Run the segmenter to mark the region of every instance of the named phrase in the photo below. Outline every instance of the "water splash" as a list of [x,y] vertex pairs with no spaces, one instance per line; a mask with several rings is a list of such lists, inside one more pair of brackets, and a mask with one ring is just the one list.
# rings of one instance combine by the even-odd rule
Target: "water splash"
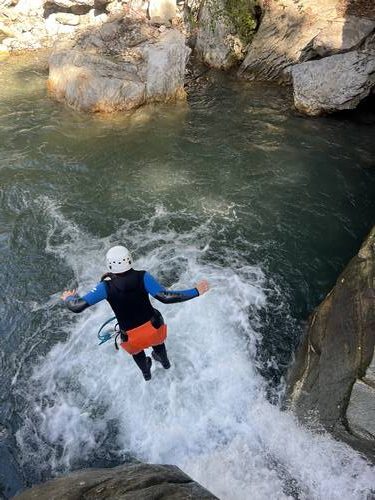
[[168,348],[173,368],[168,372],[154,366],[152,382],[145,383],[131,358],[123,352],[116,353],[111,345],[97,346],[96,332],[98,325],[111,313],[105,302],[77,317],[65,316],[68,340],[56,344],[44,358],[39,359],[31,377],[22,388],[22,397],[28,401],[27,416],[17,434],[17,441],[23,455],[24,466],[39,474],[69,470],[85,461],[89,462],[98,450],[116,451],[119,457],[130,453],[145,461],[177,464],[221,498],[231,500],[297,497],[307,499],[365,499],[374,483],[374,471],[357,453],[325,434],[314,434],[298,424],[294,417],[271,404],[266,396],[266,381],[256,369],[257,347],[262,310],[267,306],[267,280],[262,268],[248,265],[235,248],[217,256],[211,246],[211,235],[217,230],[213,218],[200,225],[192,215],[189,229],[178,232],[170,222],[176,216],[161,206],[156,210],[154,216],[125,224],[108,238],[97,238],[83,231],[64,217],[58,207],[46,199],[40,199],[49,222],[45,249],[71,268],[84,290],[93,284],[93,277],[101,274],[105,249],[117,240],[129,243],[137,259],[136,268],[145,268],[176,287],[189,286],[202,276],[208,278],[212,286],[210,293],[191,302],[169,306],[157,304],[169,324]]

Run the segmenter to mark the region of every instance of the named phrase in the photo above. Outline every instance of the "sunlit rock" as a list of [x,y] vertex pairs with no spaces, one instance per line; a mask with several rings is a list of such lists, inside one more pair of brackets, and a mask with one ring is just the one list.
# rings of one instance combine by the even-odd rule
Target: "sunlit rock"
[[64,101],[73,108],[93,112],[105,112],[129,110],[141,106],[145,101],[145,86],[143,81],[132,71],[127,70],[126,64],[116,63],[100,55],[86,54],[79,50],[71,50],[67,52],[56,52],[50,57],[49,66],[49,88],[57,100]]
[[[73,24],[72,22],[74,18],[70,18],[70,16],[75,16],[72,14],[53,13],[46,19],[45,26],[47,32],[50,37],[55,37],[62,34],[73,34],[75,30],[75,26],[80,25],[80,20],[78,19]],[[71,19],[71,22],[63,22],[69,20],[67,19]]]
[[17,0],[0,0],[0,9],[5,8],[11,7],[17,4]]
[[148,11],[151,22],[154,22],[162,24],[166,24],[170,23],[172,19],[176,16],[176,0],[149,0],[149,7]]
[[304,0],[300,1],[288,0],[281,2],[273,0],[264,3],[263,15],[259,29],[248,49],[247,55],[241,66],[241,74],[248,79],[287,81],[291,80],[288,73],[288,67],[305,59],[306,48],[319,33],[324,26],[326,18],[332,16],[332,6],[327,4],[326,0]]
[[312,49],[315,54],[321,57],[347,51],[358,47],[375,28],[375,21],[364,17],[350,16],[343,18],[337,18],[327,22],[327,24],[312,41]]
[[373,84],[373,52],[368,42],[375,27],[375,2],[352,2],[345,0],[285,0],[281,2],[270,0],[262,2],[263,14],[259,29],[248,49],[246,57],[241,66],[240,75],[251,80],[271,80],[289,84],[293,83],[294,88],[295,104],[299,111],[312,115],[355,108],[362,99],[368,95]]
[[292,70],[294,101],[296,108],[300,111],[311,116],[356,108],[360,101],[368,96],[375,84],[375,51],[352,51],[347,53],[335,55],[318,60],[295,65]]
[[76,26],[80,24],[80,16],[74,14],[64,13],[58,13],[56,16],[56,21],[61,24],[72,26]]
[[130,18],[123,19],[105,24],[97,31],[86,33],[71,46],[63,46],[51,55],[49,63],[49,89],[55,98],[66,103],[73,108],[91,112],[129,111],[149,102],[163,102],[185,98],[184,83],[185,69],[190,50],[186,45],[184,35],[175,29],[167,29],[162,32],[151,26]]
[[150,102],[160,102],[183,98],[185,97],[184,84],[184,78],[187,61],[191,50],[185,45],[185,38],[178,30],[167,30],[160,38],[157,43],[148,44],[145,48],[144,53],[146,57],[147,64],[146,69],[146,99]]
[[375,17],[375,4],[371,2],[351,3],[344,0],[284,0],[280,2],[276,0],[271,0],[263,2],[263,15],[259,29],[248,49],[248,53],[241,67],[241,74],[248,79],[272,80],[291,83],[291,66],[324,55],[330,55],[357,47],[372,30]]
[[14,9],[22,14],[28,14],[33,13],[40,14],[40,16],[43,12],[43,1],[45,0],[19,0],[16,5]]

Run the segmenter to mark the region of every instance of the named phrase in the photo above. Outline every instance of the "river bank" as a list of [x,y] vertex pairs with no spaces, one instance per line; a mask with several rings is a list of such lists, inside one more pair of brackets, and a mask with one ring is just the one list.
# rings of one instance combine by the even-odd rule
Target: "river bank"
[[271,81],[290,85],[293,93],[293,105],[300,113],[315,116],[355,109],[365,100],[373,102],[375,59],[375,10],[372,1],[364,0],[358,3],[347,0],[316,1],[312,0],[254,0],[184,1],[177,3],[173,0],[104,0],[100,2],[67,0],[4,0],[0,16],[0,53],[50,48],[48,85],[53,96],[72,108],[89,112],[105,112],[128,111],[152,102],[166,102],[182,100],[186,97],[183,87],[186,69],[191,53],[209,67],[224,70],[239,67],[238,76],[249,80]]

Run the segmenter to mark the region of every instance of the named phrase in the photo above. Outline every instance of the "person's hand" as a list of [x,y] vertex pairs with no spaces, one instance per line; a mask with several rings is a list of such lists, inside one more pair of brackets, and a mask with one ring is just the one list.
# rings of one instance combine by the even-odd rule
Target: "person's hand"
[[210,287],[209,288],[209,284],[207,280],[200,280],[196,286],[197,291],[198,289],[199,295],[202,295],[208,291]]
[[68,297],[75,296],[77,292],[77,289],[72,289],[74,290],[68,290],[64,291],[60,298],[61,298],[61,300],[65,301]]

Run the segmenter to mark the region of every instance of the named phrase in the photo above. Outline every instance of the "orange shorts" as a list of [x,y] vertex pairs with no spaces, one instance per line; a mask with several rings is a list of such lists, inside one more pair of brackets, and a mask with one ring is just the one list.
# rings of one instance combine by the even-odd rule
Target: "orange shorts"
[[150,321],[142,325],[126,332],[128,336],[128,340],[119,345],[127,352],[132,355],[138,353],[144,349],[148,348],[154,345],[158,345],[164,342],[167,336],[167,325],[163,324],[157,330],[151,323]]

